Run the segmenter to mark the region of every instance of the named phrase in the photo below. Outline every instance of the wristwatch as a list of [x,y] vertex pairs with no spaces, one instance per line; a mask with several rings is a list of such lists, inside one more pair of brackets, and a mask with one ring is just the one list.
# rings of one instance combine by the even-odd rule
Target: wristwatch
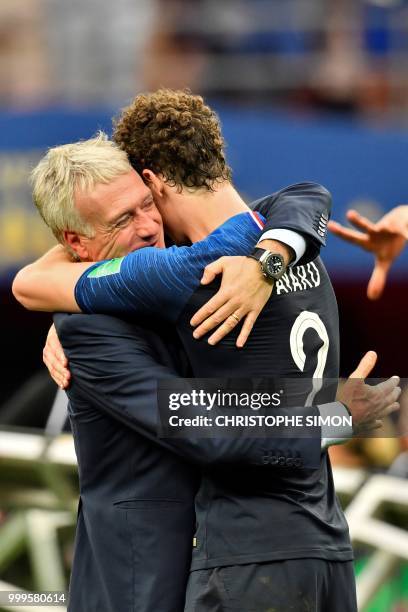
[[274,280],[279,280],[286,271],[287,267],[281,254],[272,252],[261,248],[255,248],[249,256],[250,257],[256,260],[260,263],[262,274],[267,278]]

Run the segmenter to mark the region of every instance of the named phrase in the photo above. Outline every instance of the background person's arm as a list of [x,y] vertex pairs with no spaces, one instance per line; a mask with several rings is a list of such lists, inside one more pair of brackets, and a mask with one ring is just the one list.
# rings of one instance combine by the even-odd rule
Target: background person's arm
[[373,300],[378,299],[382,295],[390,268],[395,260],[400,254],[404,248],[408,239],[408,205],[402,205],[395,208],[381,218],[378,222],[374,223],[354,210],[349,210],[347,214],[348,219],[359,231],[345,227],[337,222],[331,221],[328,228],[337,236],[372,253],[375,259],[374,268],[367,289],[367,297]]

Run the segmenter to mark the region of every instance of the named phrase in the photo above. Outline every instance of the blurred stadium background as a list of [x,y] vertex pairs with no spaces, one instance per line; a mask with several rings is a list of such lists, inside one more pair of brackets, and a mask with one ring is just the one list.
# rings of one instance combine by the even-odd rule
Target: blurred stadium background
[[[42,367],[41,352],[51,317],[24,311],[12,298],[9,285],[19,267],[43,253],[54,241],[32,206],[27,175],[47,147],[91,136],[99,128],[111,132],[111,118],[138,92],[163,86],[186,87],[203,94],[220,113],[236,184],[249,201],[293,182],[312,180],[322,183],[333,193],[333,218],[344,223],[346,210],[353,206],[375,221],[394,205],[408,202],[408,1],[402,0],[114,0],[0,0],[0,321],[3,356],[0,396],[0,591],[10,585],[31,589],[66,589],[71,559],[77,485],[75,463],[70,435],[59,436],[58,407],[61,398]],[[340,447],[333,453],[338,490],[346,507],[356,548],[360,608],[367,612],[400,612],[408,610],[408,477],[407,439],[391,437]],[[408,252],[401,256],[393,270],[385,295],[378,303],[368,303],[365,293],[372,262],[370,256],[330,236],[324,257],[335,284],[341,314],[342,374],[350,372],[366,349],[375,349],[380,357],[374,376],[407,375]],[[399,421],[408,423],[407,408],[403,407]],[[52,405],[57,418],[48,420]],[[391,436],[397,424],[389,423]]]

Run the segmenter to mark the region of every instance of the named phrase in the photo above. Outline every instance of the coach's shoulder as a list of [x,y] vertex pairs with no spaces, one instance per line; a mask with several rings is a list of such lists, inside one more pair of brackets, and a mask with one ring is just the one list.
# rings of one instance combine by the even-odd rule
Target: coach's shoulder
[[258,210],[271,204],[280,202],[285,203],[287,198],[307,198],[310,200],[318,200],[319,202],[323,202],[329,207],[331,206],[332,196],[329,190],[321,184],[314,182],[301,182],[292,184],[278,191],[265,196],[251,203],[251,208]]
[[101,335],[111,335],[129,333],[133,330],[130,322],[124,319],[107,315],[99,314],[80,314],[56,313],[54,316],[54,322],[58,334],[61,339],[68,336],[73,337],[77,335],[90,335],[94,336]]
[[313,182],[302,182],[304,183],[299,183],[292,186],[296,188],[300,191],[302,191],[306,194],[308,193],[318,195],[321,197],[325,198],[331,202],[332,198],[332,194],[326,187],[319,183]]
[[273,196],[284,194],[295,194],[307,196],[318,195],[322,197],[329,198],[331,201],[331,194],[329,190],[324,186],[316,182],[310,182],[306,181],[292,184],[273,194]]

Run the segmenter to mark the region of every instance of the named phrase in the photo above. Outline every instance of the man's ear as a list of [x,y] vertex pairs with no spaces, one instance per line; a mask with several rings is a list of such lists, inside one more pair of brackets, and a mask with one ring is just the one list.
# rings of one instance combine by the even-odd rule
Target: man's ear
[[81,261],[89,261],[90,257],[86,244],[82,239],[80,235],[75,232],[68,231],[64,231],[63,236],[65,244],[78,256]]
[[148,169],[144,169],[142,172],[142,176],[145,182],[151,190],[155,198],[160,198],[163,196],[164,188],[164,183],[163,179],[152,171]]

